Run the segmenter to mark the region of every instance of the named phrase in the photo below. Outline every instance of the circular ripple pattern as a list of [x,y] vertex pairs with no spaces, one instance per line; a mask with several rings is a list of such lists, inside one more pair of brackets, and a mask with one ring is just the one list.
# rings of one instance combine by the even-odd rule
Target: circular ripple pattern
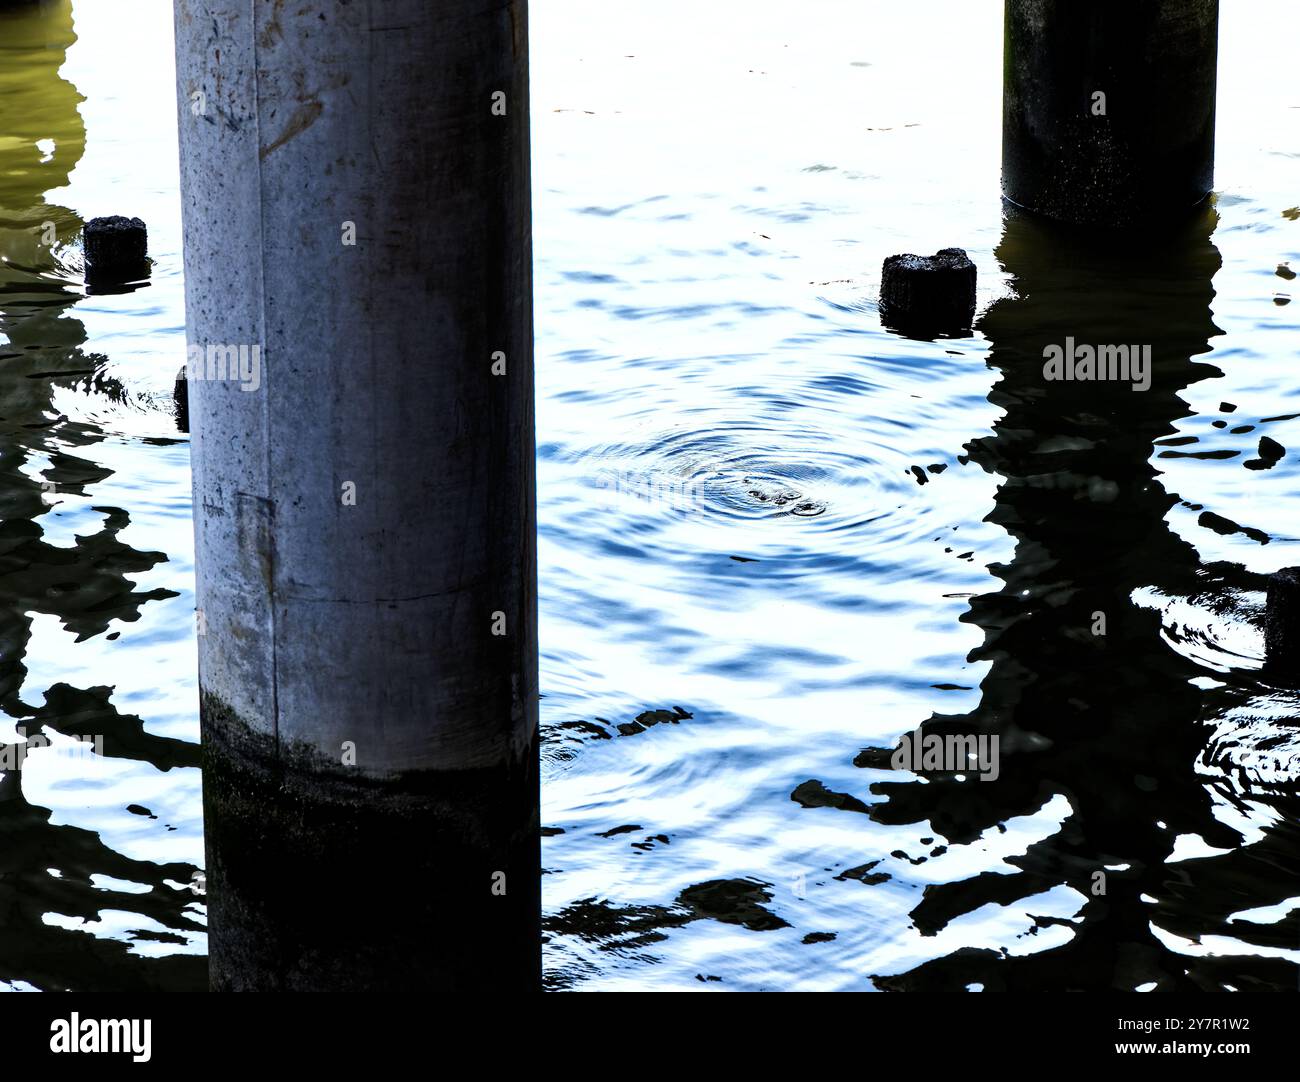
[[604,446],[583,458],[599,465],[599,484],[629,498],[625,504],[630,515],[670,519],[692,514],[708,518],[716,528],[720,519],[757,527],[765,523],[821,532],[853,530],[888,519],[909,520],[922,513],[928,501],[916,500],[919,487],[908,469],[909,463],[897,452],[861,436],[855,442],[803,430],[787,431],[750,424],[721,424],[707,431],[678,431],[651,437],[642,443]]

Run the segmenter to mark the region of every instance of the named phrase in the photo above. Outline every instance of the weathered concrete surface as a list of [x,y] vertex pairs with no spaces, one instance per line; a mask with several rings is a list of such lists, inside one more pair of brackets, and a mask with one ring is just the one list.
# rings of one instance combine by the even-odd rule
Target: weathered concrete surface
[[1072,223],[1127,228],[1184,216],[1213,189],[1219,0],[1007,0],[1005,12],[1003,191],[1015,204]]
[[362,987],[407,983],[385,969],[396,958],[435,985],[505,987],[538,977],[537,691],[527,27],[523,0],[406,0],[338,5],[176,0],[176,25],[197,569],[213,981],[218,987]]

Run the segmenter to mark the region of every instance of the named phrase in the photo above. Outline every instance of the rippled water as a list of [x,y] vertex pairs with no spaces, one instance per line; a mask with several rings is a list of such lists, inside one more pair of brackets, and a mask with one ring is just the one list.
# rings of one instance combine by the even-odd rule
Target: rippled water
[[[614,12],[594,3],[542,7],[534,14],[540,496],[548,980],[559,988],[1296,988],[1300,941],[1296,694],[1260,678],[1263,573],[1298,562],[1295,453],[1261,470],[1260,437],[1297,445],[1296,323],[1290,265],[1300,266],[1300,93],[1286,75],[1300,19],[1280,3],[1224,10],[1218,198],[1200,219],[1173,237],[1075,238],[1005,215],[998,197],[1001,3],[957,4],[661,5]],[[882,330],[875,303],[883,257],[963,245],[980,267],[981,314],[972,337],[923,343]],[[1152,344],[1156,372],[1149,392],[1041,380],[1042,348],[1073,334],[1080,342]],[[892,771],[889,752],[921,723],[939,731],[1000,736],[1003,770],[995,782]]]
[[[1263,574],[1300,561],[1295,489],[1300,427],[1293,272],[1300,273],[1300,94],[1291,75],[1300,11],[1274,0],[1224,10],[1218,198],[1177,235],[1102,242],[1006,216],[999,200],[1000,2],[611,5],[569,0],[532,5],[547,973],[552,988],[1297,988],[1300,936],[1296,695],[1260,672]],[[202,862],[187,449],[169,395],[184,349],[170,6],[167,0],[50,0],[0,17],[0,554],[0,742],[51,736],[0,783],[0,982],[12,988],[203,987],[203,902],[188,887]],[[979,263],[981,316],[971,337],[919,342],[883,330],[874,304],[884,256],[956,245]],[[156,265],[147,289],[85,297],[74,236],[82,219],[110,212],[144,216]],[[1071,334],[1081,341],[1152,344],[1157,370],[1149,392],[1041,381],[1041,350]],[[920,724],[1001,738],[1002,770],[995,782],[892,771],[888,751]],[[105,734],[103,757],[62,753],[85,732]],[[60,241],[51,253],[32,240],[50,220]],[[1287,449],[1274,465],[1258,451],[1263,435]],[[125,43],[149,64],[113,60]]]
[[[189,885],[203,858],[197,742],[188,449],[173,416],[170,389],[185,346],[168,3],[140,0],[117,5],[49,0],[0,13],[0,387],[0,751],[8,756],[0,791],[0,987],[58,989],[200,988],[206,984],[203,906]],[[83,219],[116,212],[147,219],[155,265],[148,289],[87,297],[76,238]],[[132,49],[156,58],[149,66],[107,62],[128,32]],[[102,755],[84,754],[77,736],[102,736]]]

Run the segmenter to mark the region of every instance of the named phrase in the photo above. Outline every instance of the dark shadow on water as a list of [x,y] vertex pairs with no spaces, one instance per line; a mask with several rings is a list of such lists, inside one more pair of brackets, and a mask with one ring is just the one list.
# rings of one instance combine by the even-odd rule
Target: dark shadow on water
[[[1219,372],[1201,359],[1218,333],[1210,308],[1220,256],[1211,239],[1217,215],[1208,207],[1186,229],[1170,234],[1099,242],[1009,209],[997,257],[1013,278],[1015,295],[996,302],[980,322],[998,379],[989,399],[1004,412],[991,435],[967,445],[970,461],[1002,479],[989,519],[1016,540],[1012,561],[991,568],[1003,585],[973,600],[966,620],[982,628],[986,638],[970,659],[990,665],[975,712],[928,719],[923,732],[998,736],[1001,774],[993,781],[941,773],[875,782],[869,814],[878,822],[942,837],[953,852],[1062,796],[1070,807],[1059,827],[993,871],[927,886],[910,917],[923,938],[986,906],[1005,906],[1066,886],[1078,894],[1078,910],[1068,919],[1038,918],[1032,931],[1069,932],[1064,944],[1035,950],[1031,941],[974,944],[906,971],[874,978],[886,990],[1134,990],[1296,989],[1300,969],[1268,950],[1300,943],[1300,912],[1271,925],[1228,920],[1232,914],[1290,899],[1300,878],[1300,833],[1295,786],[1234,786],[1203,766],[1211,720],[1259,692],[1250,677],[1234,677],[1210,693],[1191,682],[1209,674],[1173,649],[1162,634],[1162,612],[1136,598],[1147,587],[1169,597],[1198,598],[1262,589],[1262,580],[1235,565],[1208,565],[1165,521],[1179,497],[1166,491],[1152,462],[1154,444],[1191,412],[1180,393]],[[1044,347],[1064,344],[1068,335],[1081,344],[1151,344],[1155,370],[1149,390],[1135,392],[1128,383],[1045,381]],[[1179,835],[1193,835],[1223,853],[1170,862]],[[1215,813],[1216,799],[1260,826],[1249,840]],[[867,751],[857,765],[889,770],[888,753]],[[1232,939],[1231,954],[1206,937]]]
[[[0,741],[0,763],[12,766],[24,755],[54,754],[39,744],[52,733],[101,738],[104,756],[148,763],[159,770],[198,765],[198,745],[149,735],[139,718],[117,713],[107,688],[77,688],[62,683],[45,690],[38,704],[23,686],[28,674],[23,662],[36,613],[56,617],[70,642],[102,635],[117,621],[136,621],[143,603],[176,595],[167,590],[137,590],[129,577],[167,560],[161,552],[139,552],[117,540],[129,517],[121,509],[101,507],[102,524],[65,547],[46,543],[40,521],[66,493],[84,496],[112,473],[82,453],[104,438],[97,428],[61,417],[52,405],[55,388],[115,391],[99,372],[99,359],[82,351],[87,333],[71,307],[80,299],[73,246],[82,222],[72,210],[47,201],[44,193],[65,186],[84,149],[85,131],[78,109],[83,97],[58,73],[74,37],[70,0],[42,0],[0,10],[0,326],[0,707],[23,736],[12,745]],[[133,952],[131,943],[61,926],[56,922],[96,921],[104,911],[124,912],[175,931],[138,930],[127,933],[137,941],[180,943],[203,930],[189,884],[196,868],[131,859],[106,846],[93,830],[52,822],[52,811],[27,801],[21,769],[0,770],[0,982],[24,982],[38,988],[86,990],[200,989],[206,986],[206,959],[192,954],[150,958]],[[91,881],[96,874],[145,886],[144,892],[105,888]],[[64,781],[78,768],[72,756],[60,777]]]

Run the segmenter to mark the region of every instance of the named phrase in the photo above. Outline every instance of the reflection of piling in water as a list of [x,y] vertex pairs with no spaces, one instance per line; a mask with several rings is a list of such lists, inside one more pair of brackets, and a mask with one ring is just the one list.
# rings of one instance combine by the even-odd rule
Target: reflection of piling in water
[[[1254,849],[1215,817],[1211,794],[1195,765],[1206,739],[1203,695],[1192,680],[1202,673],[1164,641],[1160,611],[1137,603],[1144,587],[1177,597],[1197,590],[1205,572],[1193,547],[1170,530],[1164,517],[1177,498],[1166,493],[1150,460],[1154,443],[1189,411],[1179,393],[1216,370],[1195,360],[1217,331],[1211,320],[1212,277],[1221,262],[1210,238],[1212,212],[1162,238],[1145,237],[1119,251],[1020,212],[1012,212],[996,255],[1013,277],[1015,295],[995,302],[980,322],[998,378],[989,399],[1004,411],[991,436],[968,445],[971,462],[1003,478],[990,519],[1005,528],[1017,542],[1011,563],[992,567],[1004,586],[973,601],[967,619],[985,629],[985,642],[970,657],[989,664],[977,710],[967,716],[931,718],[925,731],[999,736],[1002,769],[995,781],[959,780],[950,775],[873,786],[886,800],[871,807],[872,818],[896,825],[927,823],[953,845],[965,845],[1016,817],[1033,815],[1055,796],[1069,803],[1060,827],[992,871],[927,887],[911,917],[925,935],[991,903],[1006,905],[1066,886],[1084,900],[1069,924],[1052,921],[1071,936],[1064,945],[1013,958],[990,949],[961,951],[878,983],[891,988],[959,988],[975,980],[989,989],[1132,989],[1148,983],[1162,989],[1294,985],[1294,967],[1272,957],[1198,958],[1169,949],[1151,926],[1158,905],[1161,923],[1204,934],[1230,934],[1219,922],[1252,892],[1265,905],[1290,886],[1277,861],[1285,838],[1269,836]],[[1149,390],[1139,391],[1128,381],[1052,381],[1044,377],[1044,354],[1070,337],[1091,344],[1151,344],[1154,364]],[[1216,857],[1200,863],[1197,900],[1183,901],[1168,865],[1179,835],[1195,835],[1212,847],[1234,850],[1216,874]]]
[[278,10],[272,21],[242,0],[196,0],[177,24],[188,326],[191,348],[258,346],[266,368],[257,387],[188,372],[194,467],[211,976],[215,988],[519,988],[540,985],[535,551],[526,6],[521,2],[396,0],[380,5],[337,5],[327,22],[311,7]]
[[1006,0],[1004,96],[1003,183],[1005,195],[1019,205],[1067,222],[1123,227],[1182,215],[1205,198],[1212,188],[1219,0]]

